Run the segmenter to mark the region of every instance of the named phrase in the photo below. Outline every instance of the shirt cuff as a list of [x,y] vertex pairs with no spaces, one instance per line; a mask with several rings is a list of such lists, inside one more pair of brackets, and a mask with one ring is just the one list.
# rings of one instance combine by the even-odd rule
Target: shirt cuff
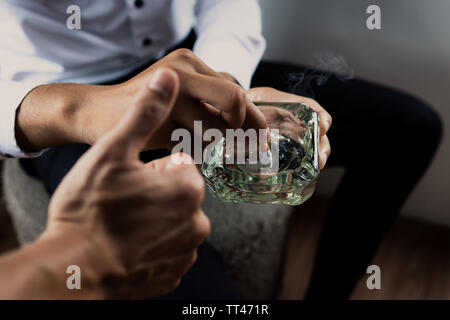
[[[224,39],[208,39],[208,37],[203,37],[197,41],[193,51],[197,56],[211,68],[218,72],[226,72],[233,76],[246,91],[250,88],[251,79],[259,62],[265,47],[265,42],[261,39],[255,39],[256,52],[250,53],[248,49],[235,39],[230,38]],[[214,45],[209,44],[214,42]]]
[[10,157],[23,158],[38,157],[45,151],[31,153],[21,150],[17,143],[15,133],[16,113],[23,100],[26,96],[37,85],[28,83],[17,82],[0,80],[0,91],[1,95],[0,102],[0,159]]

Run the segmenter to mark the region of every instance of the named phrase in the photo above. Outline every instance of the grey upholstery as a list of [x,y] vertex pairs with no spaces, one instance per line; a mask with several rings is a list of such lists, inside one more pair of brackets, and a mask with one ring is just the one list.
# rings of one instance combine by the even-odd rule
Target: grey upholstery
[[12,218],[20,243],[25,244],[34,241],[42,232],[46,227],[47,211],[49,199],[44,187],[39,181],[29,177],[21,167],[18,160],[11,159],[4,161],[3,179],[3,187],[5,200],[8,210],[11,214]]
[[[211,219],[212,231],[208,240],[218,251],[222,256],[238,286],[243,297],[251,299],[266,299],[274,296],[277,285],[281,264],[287,226],[292,207],[284,206],[249,204],[233,204],[217,202],[208,192],[202,207]],[[40,182],[28,176],[22,169],[17,160],[7,160],[4,167],[3,180],[6,203],[10,212],[20,240],[22,244],[32,241],[45,229],[47,208],[49,200],[45,190]]]

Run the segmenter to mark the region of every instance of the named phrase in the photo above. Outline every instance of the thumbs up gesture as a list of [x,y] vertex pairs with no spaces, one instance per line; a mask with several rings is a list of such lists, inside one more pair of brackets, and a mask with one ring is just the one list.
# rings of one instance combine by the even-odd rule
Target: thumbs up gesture
[[69,264],[80,264],[86,286],[93,286],[102,298],[145,298],[164,294],[174,290],[180,282],[182,277],[195,261],[197,248],[206,238],[210,230],[209,220],[200,208],[204,194],[204,183],[191,158],[185,154],[183,164],[174,164],[169,157],[144,164],[139,159],[139,153],[169,115],[177,97],[179,86],[178,74],[165,67],[154,74],[118,125],[98,141],[79,161],[65,178],[53,196],[49,208],[48,226],[42,237],[57,237],[73,239],[78,253],[72,262],[71,243],[67,243],[67,257],[60,257]]

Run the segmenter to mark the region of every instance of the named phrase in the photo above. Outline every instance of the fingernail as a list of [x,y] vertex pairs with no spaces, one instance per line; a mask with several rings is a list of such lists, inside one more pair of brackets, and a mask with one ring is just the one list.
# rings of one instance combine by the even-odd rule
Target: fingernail
[[168,71],[163,69],[158,69],[153,75],[148,85],[148,87],[152,90],[154,90],[162,94],[166,99],[170,99],[175,89],[175,82],[173,77]]

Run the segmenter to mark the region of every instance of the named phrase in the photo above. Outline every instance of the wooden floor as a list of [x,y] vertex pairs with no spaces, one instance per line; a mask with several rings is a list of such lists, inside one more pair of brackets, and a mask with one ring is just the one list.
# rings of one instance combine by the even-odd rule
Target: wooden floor
[[[445,228],[409,219],[401,218],[395,224],[380,248],[373,262],[381,267],[382,273],[381,281],[382,289],[369,291],[366,287],[364,278],[362,279],[352,295],[352,299],[450,299],[450,230]],[[291,225],[286,255],[286,260],[281,289],[279,299],[302,299],[308,284],[309,276],[313,266],[313,259],[317,244],[326,201],[317,197],[305,203],[303,212],[294,216]],[[10,249],[17,247],[18,242],[9,217],[2,202],[2,194],[0,185],[0,254]]]
[[[450,229],[407,218],[400,218],[393,226],[378,251],[372,263],[381,267],[381,290],[368,290],[366,284],[367,277],[362,278],[352,294],[352,299],[450,299]],[[282,281],[282,286],[279,299],[302,299],[306,290],[313,265],[313,259],[317,245],[326,203],[323,199],[315,198],[305,203],[301,214],[295,215],[291,224],[286,256],[286,264]]]

